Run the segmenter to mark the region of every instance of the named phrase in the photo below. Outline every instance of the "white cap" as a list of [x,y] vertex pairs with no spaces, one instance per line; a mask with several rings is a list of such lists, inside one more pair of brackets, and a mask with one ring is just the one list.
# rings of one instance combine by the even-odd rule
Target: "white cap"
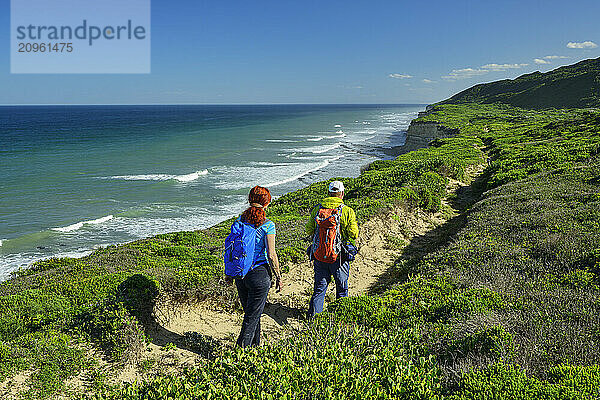
[[344,191],[344,187],[343,182],[339,181],[334,181],[329,184],[329,192],[334,193],[342,192]]

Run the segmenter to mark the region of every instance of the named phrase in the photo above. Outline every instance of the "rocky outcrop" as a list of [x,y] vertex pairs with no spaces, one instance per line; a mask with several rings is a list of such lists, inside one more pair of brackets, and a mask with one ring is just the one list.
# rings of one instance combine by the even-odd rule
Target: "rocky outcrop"
[[406,143],[402,147],[402,153],[404,153],[428,146],[431,141],[438,138],[443,138],[452,136],[458,133],[458,129],[451,129],[443,126],[434,121],[418,122],[412,121],[407,131]]

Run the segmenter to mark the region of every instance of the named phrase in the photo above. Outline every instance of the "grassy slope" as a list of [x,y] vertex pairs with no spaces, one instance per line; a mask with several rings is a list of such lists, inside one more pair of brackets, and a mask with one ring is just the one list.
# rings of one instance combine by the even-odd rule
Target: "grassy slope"
[[[458,231],[450,241],[425,257],[399,261],[396,266],[408,277],[380,295],[337,300],[305,333],[279,344],[249,351],[227,350],[206,360],[205,365],[180,376],[166,376],[142,385],[120,389],[97,384],[98,393],[113,398],[203,398],[210,395],[248,398],[283,397],[286,393],[295,398],[485,398],[485,393],[514,398],[588,398],[599,395],[600,373],[598,368],[600,225],[600,165],[596,159],[600,145],[600,112],[580,110],[538,112],[493,105],[443,105],[422,119],[438,121],[462,131],[457,137],[436,141],[433,147],[404,155],[395,160],[376,162],[358,178],[345,179],[349,201],[362,220],[398,202],[436,211],[445,192],[446,177],[461,178],[467,166],[481,163],[483,146],[492,158],[481,183],[491,190],[457,219]],[[205,231],[170,234],[98,251],[87,258],[46,261],[0,285],[0,371],[4,377],[34,366],[33,384],[26,396],[47,396],[60,388],[65,378],[91,366],[82,361],[80,342],[102,348],[116,361],[135,356],[144,337],[141,327],[158,296],[179,298],[223,296],[214,283],[220,272],[219,251],[228,226],[227,222]],[[327,186],[322,182],[280,198],[270,210],[270,217],[279,225],[280,251],[288,262],[302,256],[302,224],[311,205],[316,203]]]
[[476,85],[459,93],[444,101],[443,103],[452,104],[469,103],[473,102],[482,103],[503,103],[519,107],[540,109],[555,108],[573,108],[600,107],[600,58],[584,60],[576,64],[561,67],[546,73],[536,72],[524,75],[512,80],[508,79],[485,84]]

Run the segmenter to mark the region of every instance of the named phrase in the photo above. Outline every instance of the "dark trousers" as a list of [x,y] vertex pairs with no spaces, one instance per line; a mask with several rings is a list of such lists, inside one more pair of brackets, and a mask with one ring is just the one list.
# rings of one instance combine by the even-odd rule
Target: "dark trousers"
[[243,279],[236,279],[235,281],[242,307],[244,311],[244,317],[240,334],[237,341],[237,345],[242,347],[253,346],[258,346],[260,343],[260,318],[263,312],[268,294],[271,284],[271,280],[268,271],[268,266],[263,264],[249,271]]
[[330,263],[325,263],[315,259],[314,264],[314,291],[309,305],[308,316],[309,318],[323,311],[325,297],[328,286],[333,275],[336,286],[336,298],[344,297],[348,297],[348,282],[350,265],[349,261]]

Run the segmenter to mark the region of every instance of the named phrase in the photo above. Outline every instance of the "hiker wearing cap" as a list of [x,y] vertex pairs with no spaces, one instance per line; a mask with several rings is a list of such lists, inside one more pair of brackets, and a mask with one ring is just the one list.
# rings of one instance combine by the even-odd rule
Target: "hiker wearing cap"
[[276,233],[275,224],[266,218],[265,211],[271,201],[271,194],[267,188],[256,186],[250,190],[248,198],[250,207],[232,224],[230,235],[225,240],[224,258],[226,281],[230,283],[235,280],[236,286],[244,314],[240,335],[237,340],[237,345],[241,347],[256,346],[260,345],[260,318],[263,312],[270,287],[274,275],[277,291],[281,291],[281,276],[278,258],[275,249],[275,237]]
[[344,193],[344,184],[340,181],[332,181],[329,186],[329,196],[312,209],[310,218],[306,226],[306,233],[312,236],[312,243],[307,252],[311,260],[314,260],[314,291],[310,301],[308,314],[309,318],[323,311],[324,301],[329,282],[333,276],[336,286],[336,298],[348,297],[348,282],[350,261],[354,259],[356,252],[356,239],[358,235],[358,227],[354,210],[343,203]]

